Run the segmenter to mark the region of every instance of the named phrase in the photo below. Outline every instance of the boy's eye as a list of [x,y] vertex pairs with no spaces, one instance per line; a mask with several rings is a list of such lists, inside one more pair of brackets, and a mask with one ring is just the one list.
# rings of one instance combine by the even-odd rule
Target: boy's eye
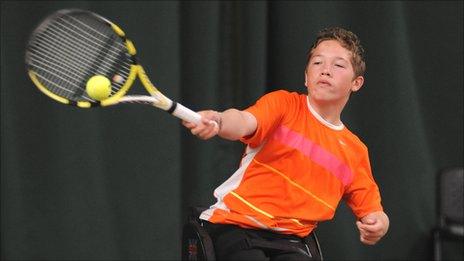
[[321,62],[320,61],[317,61],[313,62],[313,64],[321,64]]
[[346,68],[342,65],[340,64],[335,64],[335,66],[342,68]]

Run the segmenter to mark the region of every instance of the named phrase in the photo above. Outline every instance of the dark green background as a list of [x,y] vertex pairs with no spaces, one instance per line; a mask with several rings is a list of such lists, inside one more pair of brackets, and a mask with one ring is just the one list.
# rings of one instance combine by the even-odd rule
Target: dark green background
[[[96,260],[175,260],[180,258],[181,229],[189,205],[210,205],[213,201],[212,191],[237,168],[243,147],[240,143],[214,139],[205,142],[194,138],[176,119],[161,111],[143,106],[127,105],[91,110],[74,108],[53,102],[37,90],[26,76],[23,59],[25,46],[29,33],[40,20],[57,9],[74,7],[91,10],[109,18],[121,26],[135,43],[142,63],[155,84],[168,96],[195,110],[210,108],[221,110],[231,107],[245,108],[266,92],[281,89],[305,92],[304,81],[305,54],[319,29],[335,25],[346,27],[359,35],[367,51],[367,70],[365,86],[351,100],[343,115],[345,124],[363,139],[370,149],[373,172],[382,192],[385,210],[390,216],[391,226],[388,235],[374,247],[360,244],[353,215],[343,202],[334,220],[321,224],[318,230],[326,260],[422,260],[431,258],[430,230],[435,225],[436,173],[447,166],[463,166],[463,5],[461,1],[414,2],[372,1],[360,2],[274,1],[220,2],[132,1],[49,1],[1,1],[1,259]],[[447,258],[462,259],[462,244],[445,244]]]

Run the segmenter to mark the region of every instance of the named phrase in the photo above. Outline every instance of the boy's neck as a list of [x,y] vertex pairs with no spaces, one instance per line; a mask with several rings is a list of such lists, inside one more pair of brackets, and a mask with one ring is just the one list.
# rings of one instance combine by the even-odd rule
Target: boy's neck
[[343,124],[340,117],[344,106],[343,105],[340,109],[340,106],[329,102],[323,103],[325,102],[318,102],[314,100],[308,95],[308,100],[309,104],[314,111],[324,120],[329,123],[336,126],[340,126],[343,125]]

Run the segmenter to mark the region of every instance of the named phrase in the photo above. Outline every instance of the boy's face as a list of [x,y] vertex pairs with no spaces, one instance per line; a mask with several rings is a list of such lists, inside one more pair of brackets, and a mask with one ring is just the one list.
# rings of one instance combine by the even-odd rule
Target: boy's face
[[352,55],[350,51],[346,49],[336,40],[327,40],[319,43],[319,45],[315,48],[307,66],[305,76],[305,84],[308,89],[308,92],[311,98],[320,102],[326,102],[339,103],[343,106],[348,99],[351,92],[356,91],[360,89],[364,81],[362,76],[355,77],[354,69],[351,62]]

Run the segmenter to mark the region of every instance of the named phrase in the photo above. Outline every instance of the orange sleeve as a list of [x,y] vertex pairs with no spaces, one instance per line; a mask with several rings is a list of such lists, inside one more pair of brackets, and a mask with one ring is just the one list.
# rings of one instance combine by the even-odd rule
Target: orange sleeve
[[345,198],[348,205],[352,210],[354,214],[357,218],[361,218],[370,213],[378,211],[383,211],[383,208],[381,204],[381,198],[379,189],[372,175],[371,168],[368,155],[367,148],[359,155],[362,155],[362,158],[358,166],[355,171],[354,179],[345,192]]
[[252,147],[256,147],[260,145],[266,138],[269,133],[278,126],[282,118],[285,114],[286,104],[288,101],[289,92],[282,90],[271,92],[261,97],[255,104],[244,110],[254,115],[257,121],[257,127],[256,131],[252,134],[241,138],[240,140],[244,143],[249,145]]

